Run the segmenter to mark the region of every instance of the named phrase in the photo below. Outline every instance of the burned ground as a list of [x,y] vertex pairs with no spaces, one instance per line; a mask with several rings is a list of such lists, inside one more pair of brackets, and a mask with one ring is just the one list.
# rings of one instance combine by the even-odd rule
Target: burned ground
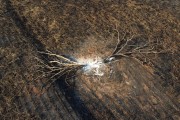
[[[171,2],[167,1],[159,2],[155,1],[123,0],[121,2],[115,1],[101,1],[95,0],[83,1],[33,0],[34,1],[26,0],[22,1],[18,0],[1,0],[0,3],[0,93],[0,118],[3,119],[93,119],[145,119],[179,120],[180,116],[179,104],[180,98],[179,94],[180,86],[179,77],[180,59],[179,52],[180,24],[179,20],[180,16],[179,9],[180,6],[178,1]],[[97,56],[104,58],[111,54],[117,42],[117,33],[114,29],[118,30],[121,37],[125,31],[141,38],[139,39],[152,40],[157,39],[161,44],[158,46],[168,51],[162,54],[146,56],[146,60],[141,54],[137,59],[128,58],[124,58],[114,63],[108,64],[103,77],[89,76],[78,73],[75,79],[75,86],[68,86],[61,76],[43,95],[39,95],[42,85],[49,79],[42,76],[37,68],[38,61],[34,58],[48,59],[37,53],[46,49],[58,54],[64,54],[74,56],[76,59],[81,58],[93,58]],[[112,68],[112,74],[109,73]]]

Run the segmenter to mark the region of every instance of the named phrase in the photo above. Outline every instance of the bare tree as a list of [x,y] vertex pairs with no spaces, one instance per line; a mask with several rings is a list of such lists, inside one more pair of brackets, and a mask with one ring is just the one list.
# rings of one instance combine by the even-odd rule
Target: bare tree
[[[118,30],[116,30],[118,34],[118,41],[116,45],[114,50],[110,56],[105,59],[104,58],[104,63],[110,63],[110,62],[118,60],[124,57],[131,57],[136,59],[140,59],[144,58],[144,61],[147,61],[148,57],[149,54],[158,55],[156,54],[162,53],[164,52],[160,46],[160,42],[157,40],[151,40],[137,36],[131,35],[127,33],[126,32],[120,41],[120,35]],[[42,87],[46,89],[50,87],[52,83],[56,81],[59,78],[63,76],[65,76],[65,81],[72,77],[72,76],[76,76],[76,72],[82,68],[86,66],[86,64],[81,64],[70,59],[62,55],[55,54],[49,51],[44,52],[40,51],[39,54],[47,55],[46,57],[50,58],[45,62],[41,59],[37,58],[40,64],[41,62],[40,68],[43,68],[43,72],[42,69],[40,70],[42,73],[41,77],[47,77],[49,80],[45,83],[46,84]]]

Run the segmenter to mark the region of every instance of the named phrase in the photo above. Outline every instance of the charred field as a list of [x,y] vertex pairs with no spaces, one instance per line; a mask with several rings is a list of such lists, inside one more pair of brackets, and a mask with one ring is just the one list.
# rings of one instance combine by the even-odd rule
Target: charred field
[[7,120],[16,119],[39,120],[43,119],[52,120],[126,120],[179,120],[180,118],[180,55],[179,51],[180,45],[180,2],[177,0],[166,0],[162,1],[158,0],[113,0],[115,1],[106,0],[102,1],[98,0],[17,0],[0,0],[0,120]]

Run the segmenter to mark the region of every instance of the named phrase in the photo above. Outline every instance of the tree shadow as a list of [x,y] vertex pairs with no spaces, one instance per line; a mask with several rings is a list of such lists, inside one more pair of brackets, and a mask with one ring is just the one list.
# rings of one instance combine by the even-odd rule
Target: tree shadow
[[[57,85],[62,93],[64,94],[67,101],[78,116],[84,120],[94,120],[95,118],[86,106],[83,101],[80,97],[80,95],[76,89],[75,84],[75,79],[77,78],[73,77],[71,79],[71,86],[69,82],[66,82],[66,75],[63,76],[57,80],[56,79],[55,85]],[[73,71],[71,74],[75,74]],[[73,86],[72,84],[73,81]],[[69,77],[69,74],[68,75]]]
[[[95,118],[92,114],[88,109],[81,98],[80,95],[76,89],[76,76],[75,76],[77,71],[75,71],[77,70],[73,71],[60,77],[60,78],[56,80],[55,85],[57,85],[62,93],[64,93],[66,99],[71,106],[72,108],[76,113],[76,114],[84,120],[94,120]],[[72,61],[76,62],[77,61],[73,56],[67,55],[61,55],[71,60]],[[67,77],[69,77],[71,78],[67,80]]]

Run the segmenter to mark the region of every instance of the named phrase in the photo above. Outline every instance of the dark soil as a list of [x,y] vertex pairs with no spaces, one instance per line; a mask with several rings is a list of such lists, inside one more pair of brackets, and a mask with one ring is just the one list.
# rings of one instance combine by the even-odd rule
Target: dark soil
[[[96,0],[65,1],[61,0],[0,0],[0,119],[52,119],[56,120],[63,119],[69,120],[74,119],[118,119],[129,120],[127,119],[148,120],[179,120],[180,118],[180,68],[180,55],[179,50],[180,46],[179,42],[180,34],[180,2],[177,0],[166,0],[162,1],[152,0],[130,0],[112,1],[106,0],[102,1]],[[36,57],[48,62],[48,56],[43,56],[37,51],[44,51],[47,49],[55,53],[63,55],[70,55],[77,59],[82,58],[93,58],[98,56],[104,58],[111,54],[117,42],[117,33],[115,29],[119,31],[121,38],[125,32],[141,37],[138,39],[151,40],[158,40],[160,44],[159,48],[166,50],[167,52],[162,54],[142,56],[138,56],[137,59],[129,58],[123,58],[118,61],[107,65],[104,76],[100,78],[99,77],[89,76],[79,73],[69,81],[74,84],[69,86],[62,76],[47,90],[41,95],[41,88],[48,79],[42,76],[37,67],[38,63]],[[113,72],[110,76],[110,68]]]

